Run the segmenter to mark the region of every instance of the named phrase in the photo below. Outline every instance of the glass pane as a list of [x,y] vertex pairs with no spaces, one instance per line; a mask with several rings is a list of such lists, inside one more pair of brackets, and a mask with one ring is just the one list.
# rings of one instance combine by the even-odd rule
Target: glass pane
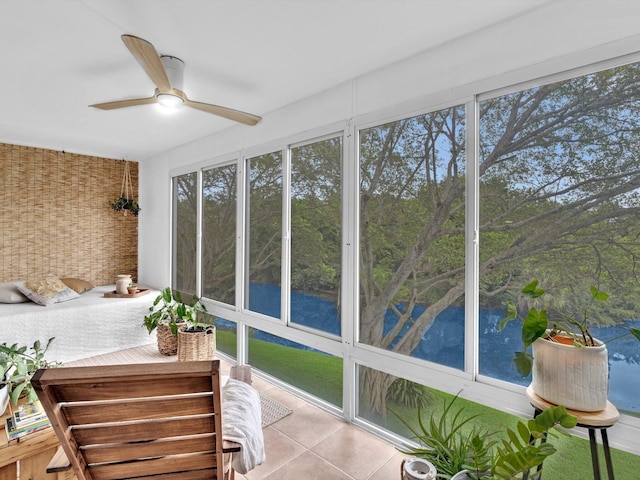
[[[497,332],[497,323],[505,316],[507,300],[515,299],[523,286],[537,278],[546,292],[543,301],[551,307],[572,314],[584,311],[590,297],[589,286],[594,285],[610,294],[609,300],[601,304],[601,309],[588,311],[593,334],[603,340],[614,338],[626,326],[637,325],[640,308],[640,283],[636,266],[640,251],[640,223],[637,216],[640,205],[640,158],[637,147],[640,137],[640,66],[633,64],[491,99],[481,103],[480,136],[481,151],[480,178],[480,279],[481,305],[480,370],[482,374],[526,385],[530,379],[520,377],[513,367],[513,352],[521,350],[520,325],[513,323],[506,332]],[[610,357],[610,379],[609,399],[622,411],[640,413],[640,382],[627,381],[640,375],[640,355],[637,343],[616,341],[607,344]]]
[[227,320],[221,317],[216,317],[213,323],[216,328],[216,349],[224,353],[232,358],[237,358],[237,325],[235,322]]
[[[359,330],[362,343],[462,369],[464,364],[464,264],[465,170],[464,166],[465,110],[463,106],[448,109],[360,131],[360,292],[361,312]],[[374,388],[378,399],[370,398],[374,405],[383,401],[386,388]]]
[[318,397],[342,409],[342,359],[317,350],[267,333],[257,329],[250,328],[249,349],[249,364],[289,384]]
[[249,173],[249,185],[247,213],[249,244],[249,263],[248,282],[250,286],[247,293],[248,309],[280,319],[281,305],[280,291],[281,285],[282,219],[282,156],[281,151],[247,159],[247,169]]
[[292,149],[291,190],[291,321],[303,325],[340,336],[339,296],[341,268],[341,187],[342,143],[341,138],[334,138]]
[[203,221],[202,252],[202,292],[205,297],[235,306],[235,287],[236,239],[237,173],[236,165],[228,165],[207,170],[203,172]]
[[192,295],[196,293],[196,256],[197,234],[197,172],[173,177],[173,209],[174,213],[173,226],[173,288],[181,292]]

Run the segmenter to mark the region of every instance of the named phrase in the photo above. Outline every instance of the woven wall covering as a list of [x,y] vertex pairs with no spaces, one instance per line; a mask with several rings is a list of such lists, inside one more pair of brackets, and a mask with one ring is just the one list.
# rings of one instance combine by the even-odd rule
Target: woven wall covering
[[[132,274],[133,280],[137,280],[137,255],[138,225],[136,217],[113,211],[108,204],[120,195],[124,166],[124,161],[0,143],[0,196],[2,208],[0,215],[0,282],[17,281],[49,273],[62,277],[74,277],[91,281],[98,285],[114,284],[117,274]],[[137,198],[138,186],[138,164],[134,162],[130,164],[133,187]]]

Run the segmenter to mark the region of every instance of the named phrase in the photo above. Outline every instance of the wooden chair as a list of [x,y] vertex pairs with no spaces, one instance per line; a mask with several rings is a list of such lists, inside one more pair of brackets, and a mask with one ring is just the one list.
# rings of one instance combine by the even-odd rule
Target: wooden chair
[[60,368],[39,370],[34,376],[31,383],[36,391],[78,480],[113,480],[126,478],[164,480],[185,480],[233,478],[233,471],[227,462],[226,476],[224,454],[240,450],[240,445],[229,442],[223,442],[220,393],[219,361],[179,362]]

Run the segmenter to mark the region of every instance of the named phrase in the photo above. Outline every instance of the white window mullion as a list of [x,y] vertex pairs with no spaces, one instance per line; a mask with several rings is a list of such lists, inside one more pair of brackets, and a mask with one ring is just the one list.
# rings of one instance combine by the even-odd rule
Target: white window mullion
[[359,309],[358,274],[358,210],[359,206],[358,169],[358,146],[356,129],[352,121],[348,121],[344,131],[343,143],[342,190],[342,258],[341,311],[341,323],[342,341],[344,350],[343,361],[343,416],[348,421],[353,421],[357,413],[356,403],[358,396],[357,372],[352,353],[357,335]]
[[[244,303],[246,300],[246,290],[248,287],[248,252],[249,244],[247,236],[248,226],[246,212],[247,212],[249,188],[248,169],[246,164],[247,160],[242,154],[239,154],[237,162],[236,217],[236,288],[235,311],[240,312],[244,307]],[[248,360],[248,329],[243,321],[236,322],[236,358],[239,365],[247,364]]]
[[466,103],[466,165],[465,236],[465,258],[465,345],[464,366],[465,372],[470,374],[474,380],[478,374],[479,330],[479,295],[478,291],[479,279],[479,182],[478,176],[479,134],[478,130],[479,116],[476,97]]
[[288,326],[291,320],[290,309],[290,295],[291,287],[290,283],[291,273],[291,168],[291,148],[287,147],[282,152],[282,248],[281,271],[281,321]]
[[199,169],[197,173],[196,190],[197,188],[196,207],[196,273],[196,291],[195,293],[198,298],[201,298],[203,294],[202,289],[202,260],[201,256],[202,252],[202,242],[203,234],[202,235],[203,224],[203,170]]

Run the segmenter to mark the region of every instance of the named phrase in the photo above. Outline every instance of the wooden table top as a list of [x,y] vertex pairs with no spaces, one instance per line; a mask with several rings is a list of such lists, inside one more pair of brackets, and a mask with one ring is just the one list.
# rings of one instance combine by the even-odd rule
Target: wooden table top
[[[597,428],[605,428],[614,425],[620,417],[618,410],[611,402],[607,401],[607,405],[604,410],[593,412],[589,412],[567,409],[568,413],[576,417],[579,426]],[[538,396],[529,384],[526,390],[526,395],[531,404],[536,408],[543,410],[555,405]]]

